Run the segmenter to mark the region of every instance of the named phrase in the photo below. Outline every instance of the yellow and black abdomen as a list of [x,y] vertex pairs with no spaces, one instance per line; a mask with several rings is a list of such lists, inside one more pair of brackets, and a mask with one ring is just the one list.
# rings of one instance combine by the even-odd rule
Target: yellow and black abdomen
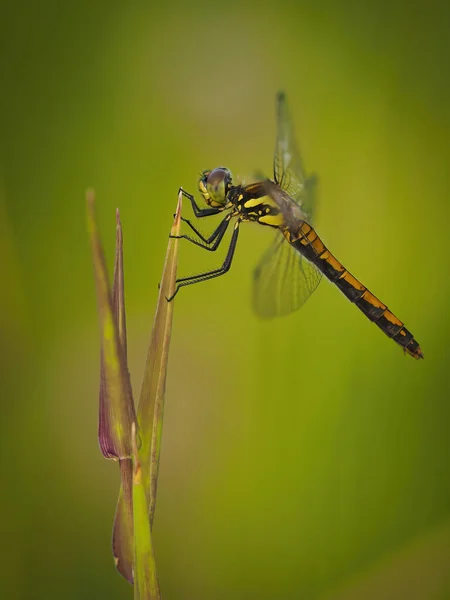
[[284,231],[285,238],[304,256],[314,264],[331,282],[335,284],[350,301],[354,304],[389,337],[402,347],[407,353],[416,358],[423,358],[423,354],[417,341],[400,320],[375,296],[340,263],[325,246],[313,228],[303,220],[294,236],[291,231]]

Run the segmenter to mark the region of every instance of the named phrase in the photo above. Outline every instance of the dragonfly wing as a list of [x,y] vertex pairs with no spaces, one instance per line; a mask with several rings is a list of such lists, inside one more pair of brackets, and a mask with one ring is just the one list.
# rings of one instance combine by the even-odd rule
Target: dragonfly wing
[[274,181],[294,199],[301,207],[303,211],[307,216],[310,223],[313,218],[314,207],[315,201],[315,190],[317,182],[316,176],[306,177],[300,153],[296,143],[293,126],[289,111],[285,94],[281,91],[277,96],[277,135],[274,159]]
[[253,274],[253,307],[258,316],[265,319],[289,314],[300,308],[315,290],[321,279],[322,275],[315,265],[309,262],[288,243],[282,234],[277,233],[274,242],[263,255]]

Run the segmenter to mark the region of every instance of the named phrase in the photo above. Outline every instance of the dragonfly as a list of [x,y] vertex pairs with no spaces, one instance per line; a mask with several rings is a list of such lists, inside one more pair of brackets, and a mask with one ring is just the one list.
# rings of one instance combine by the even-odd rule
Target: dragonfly
[[190,201],[195,217],[199,219],[224,213],[224,217],[210,236],[204,236],[189,219],[182,219],[195,235],[179,235],[174,237],[182,238],[208,251],[217,251],[230,224],[234,223],[230,243],[222,267],[191,276],[177,279],[174,294],[166,300],[171,301],[182,287],[206,281],[224,275],[230,269],[237,244],[241,223],[254,222],[277,231],[273,243],[263,255],[253,274],[253,308],[260,317],[267,318],[289,314],[300,308],[316,289],[323,275],[339,289],[369,320],[373,322],[408,354],[417,359],[424,358],[418,342],[400,319],[365,286],[348,271],[343,265],[327,248],[313,226],[317,179],[315,175],[307,177],[294,135],[294,130],[285,94],[279,91],[276,98],[277,114],[277,132],[273,168],[273,179],[265,179],[247,184],[234,185],[230,170],[224,167],[203,171],[197,185],[207,207],[201,209],[193,196],[181,188],[181,194]]

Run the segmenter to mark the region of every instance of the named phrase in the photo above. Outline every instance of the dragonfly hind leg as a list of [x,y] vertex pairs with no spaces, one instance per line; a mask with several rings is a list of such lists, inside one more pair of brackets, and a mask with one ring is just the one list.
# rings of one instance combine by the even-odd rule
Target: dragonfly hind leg
[[237,221],[231,238],[230,245],[223,263],[220,268],[188,277],[177,279],[175,292],[170,297],[165,299],[169,302],[172,301],[180,289],[182,287],[215,278],[225,274],[230,269],[234,254],[238,238],[240,221]]

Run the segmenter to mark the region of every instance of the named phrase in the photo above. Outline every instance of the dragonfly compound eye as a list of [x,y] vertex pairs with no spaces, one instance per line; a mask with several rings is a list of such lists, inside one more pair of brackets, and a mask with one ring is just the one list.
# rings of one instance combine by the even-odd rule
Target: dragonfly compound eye
[[206,188],[209,198],[208,203],[212,206],[221,206],[226,203],[226,199],[231,183],[231,175],[228,169],[221,167],[215,169],[209,173],[206,179]]

